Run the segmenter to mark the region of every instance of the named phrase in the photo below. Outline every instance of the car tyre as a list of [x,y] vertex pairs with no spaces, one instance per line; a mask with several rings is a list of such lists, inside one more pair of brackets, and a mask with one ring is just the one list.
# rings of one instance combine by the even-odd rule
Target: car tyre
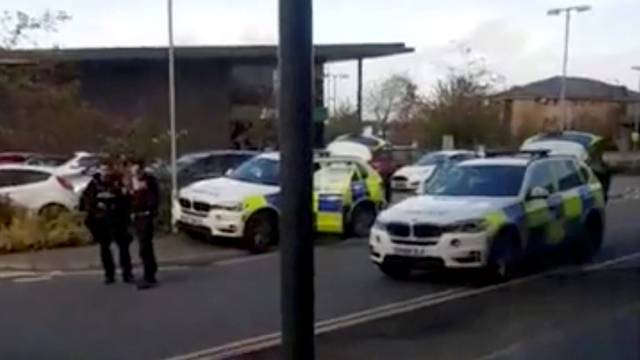
[[250,217],[245,226],[244,240],[250,252],[255,253],[263,253],[269,250],[271,246],[277,243],[278,230],[277,219],[276,217],[268,213],[259,213]]
[[513,231],[507,230],[502,230],[493,241],[489,255],[488,264],[489,275],[491,279],[497,282],[504,282],[513,279],[517,274],[521,253],[517,234]]
[[383,263],[378,265],[380,270],[387,276],[395,280],[404,280],[409,278],[411,274],[411,269],[409,266],[398,264],[393,264]]
[[366,204],[363,204],[356,207],[352,213],[350,219],[349,224],[349,228],[348,235],[360,238],[365,238],[369,236],[372,225],[373,226],[377,214],[374,207]]
[[591,215],[587,219],[583,228],[583,233],[580,239],[577,240],[575,244],[575,254],[578,262],[585,262],[592,258],[599,250],[602,244],[604,236],[604,228],[599,216]]

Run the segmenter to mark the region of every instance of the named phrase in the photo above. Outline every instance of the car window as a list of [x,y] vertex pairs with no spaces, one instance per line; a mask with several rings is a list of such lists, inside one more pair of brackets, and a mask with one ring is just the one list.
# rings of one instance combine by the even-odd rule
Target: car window
[[547,190],[551,194],[556,192],[556,186],[555,179],[553,175],[553,170],[549,162],[545,162],[534,165],[530,171],[529,181],[528,183],[527,192],[537,187],[541,187]]
[[454,166],[444,169],[427,182],[425,192],[427,194],[437,196],[466,196],[489,197],[508,197],[517,196],[520,192],[526,168],[522,166],[485,165],[487,166]]
[[559,190],[562,191],[566,191],[584,185],[584,182],[574,162],[570,160],[564,160],[562,161],[554,161],[553,166],[555,170],[555,174],[558,180]]
[[32,184],[44,181],[46,181],[51,175],[47,173],[33,170],[2,170],[0,178],[0,186],[18,186]]
[[84,168],[88,168],[98,166],[101,160],[100,157],[94,156],[86,156],[88,157],[83,157],[78,160],[78,166]]
[[368,171],[365,166],[357,162],[355,162],[356,167],[362,179],[367,179],[369,175]]

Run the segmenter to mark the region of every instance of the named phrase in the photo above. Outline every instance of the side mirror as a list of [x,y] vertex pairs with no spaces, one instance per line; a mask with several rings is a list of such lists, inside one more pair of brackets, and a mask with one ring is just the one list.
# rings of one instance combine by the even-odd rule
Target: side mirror
[[550,194],[550,192],[546,189],[542,187],[534,187],[529,193],[528,199],[545,199],[549,198]]

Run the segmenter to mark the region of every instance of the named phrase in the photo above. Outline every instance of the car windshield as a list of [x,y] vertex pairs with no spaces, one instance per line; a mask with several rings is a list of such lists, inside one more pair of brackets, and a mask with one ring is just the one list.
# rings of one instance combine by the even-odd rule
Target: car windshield
[[490,197],[510,197],[518,195],[521,188],[526,167],[522,166],[487,165],[477,166],[471,166],[455,166],[440,172],[427,183],[425,190],[425,194],[437,196],[467,196]]
[[280,162],[278,160],[261,157],[255,157],[239,166],[236,170],[232,171],[228,176],[230,178],[236,180],[267,185],[277,185],[279,182]]
[[439,165],[443,163],[447,160],[447,156],[443,154],[435,153],[431,153],[433,154],[428,154],[422,157],[416,164],[416,165],[421,166],[428,166]]

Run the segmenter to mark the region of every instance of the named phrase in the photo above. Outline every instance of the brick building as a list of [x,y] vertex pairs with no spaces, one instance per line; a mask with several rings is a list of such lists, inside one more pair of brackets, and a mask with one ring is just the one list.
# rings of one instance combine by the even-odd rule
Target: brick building
[[592,132],[615,140],[623,148],[628,145],[635,119],[640,115],[640,93],[630,90],[623,86],[612,85],[607,83],[591,79],[571,77],[567,79],[567,93],[568,118],[563,122],[563,111],[559,97],[562,81],[561,77],[553,77],[525,85],[514,87],[496,97],[502,104],[502,119],[509,126],[514,137],[521,140],[546,128],[567,128]]

